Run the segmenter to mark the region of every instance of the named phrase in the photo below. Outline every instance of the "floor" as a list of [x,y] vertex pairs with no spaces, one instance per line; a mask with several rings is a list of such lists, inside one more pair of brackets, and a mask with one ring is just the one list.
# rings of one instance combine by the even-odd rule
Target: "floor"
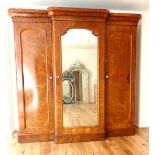
[[16,135],[13,136],[8,145],[8,149],[9,153],[6,155],[148,155],[148,146],[149,140],[148,135],[149,137],[149,132],[148,128],[139,128],[141,129],[136,129],[136,135],[133,136],[115,137],[108,138],[104,141],[85,142],[77,143],[58,144],[54,144],[53,142],[30,143],[18,144],[17,141]]
[[98,115],[97,114],[97,104],[93,103],[76,103],[74,104],[63,104],[64,111],[63,112],[63,125],[64,127],[81,126],[91,126],[99,124],[97,122],[98,119],[97,118]]

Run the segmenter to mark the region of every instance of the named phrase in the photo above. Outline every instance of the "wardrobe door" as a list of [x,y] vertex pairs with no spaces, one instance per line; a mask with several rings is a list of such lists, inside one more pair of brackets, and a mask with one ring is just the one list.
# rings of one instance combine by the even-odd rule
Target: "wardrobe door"
[[[104,63],[102,58],[104,58],[104,29],[102,29],[102,23],[85,22],[62,21],[57,21],[52,23],[55,31],[54,38],[56,50],[55,55],[56,73],[56,77],[55,114],[55,142],[58,143],[75,142],[84,141],[99,140],[103,140],[105,135],[104,104],[104,68]],[[82,92],[79,88],[80,95],[80,99],[73,94],[71,95],[70,94],[75,91],[73,87],[75,84],[75,88],[80,87],[85,88]],[[77,76],[71,74],[75,71],[79,71],[81,76]],[[82,41],[83,34],[88,36],[89,40],[88,42],[85,38]],[[74,41],[73,36],[78,33],[79,37],[75,36],[78,40]],[[76,84],[72,83],[76,77],[78,77],[79,81],[75,79]],[[68,39],[73,41],[69,43],[69,47],[67,43]],[[74,96],[72,101],[69,101],[71,97],[70,96]],[[94,89],[96,83],[96,95]],[[65,76],[68,75],[68,81]],[[87,90],[91,90],[91,92],[87,92]],[[94,68],[94,72],[89,72],[93,70]],[[94,101],[95,95],[97,96]],[[74,48],[69,48],[74,46],[75,44]],[[89,46],[92,48],[88,48],[88,44]],[[73,78],[70,80],[69,82],[69,78]],[[71,86],[73,88],[70,90]],[[91,94],[92,96],[87,95]],[[87,44],[85,45],[85,41]],[[95,37],[94,32],[96,35]],[[92,46],[90,44],[91,42]]]
[[52,63],[51,40],[51,23],[40,23],[26,22],[28,23],[20,22],[14,22],[15,36],[16,63],[17,75],[17,80],[19,115],[19,127],[18,138],[19,142],[23,142],[52,140],[52,135],[54,126],[53,121],[53,94],[52,89],[53,91],[52,74]]
[[105,53],[105,20],[108,15],[109,11],[102,9],[71,8],[56,8],[50,7],[48,9],[48,13],[51,17],[52,21],[52,30],[53,34],[52,39],[54,56],[55,72],[55,134],[54,139],[55,143],[64,143],[88,141],[99,140],[105,140],[105,69],[104,65]]
[[108,136],[117,135],[123,135],[132,134],[134,133],[134,129],[135,107],[135,81],[136,59],[136,26],[116,25],[110,24],[108,25],[107,26],[107,30],[106,37],[107,41],[106,50],[107,48],[106,54],[107,58],[106,65],[107,74],[106,79],[107,77],[106,84],[107,95],[106,114],[106,126],[107,134]]

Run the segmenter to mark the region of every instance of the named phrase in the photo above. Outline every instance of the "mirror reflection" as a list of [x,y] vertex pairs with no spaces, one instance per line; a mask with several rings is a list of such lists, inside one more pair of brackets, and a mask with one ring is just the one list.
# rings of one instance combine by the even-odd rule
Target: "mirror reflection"
[[97,37],[93,35],[91,31],[84,29],[70,29],[66,34],[61,37],[62,41],[62,72],[63,78],[62,82],[63,98],[63,127],[84,126],[92,126],[98,124],[98,113],[97,82],[98,77],[97,68]]
[[63,102],[64,104],[67,103],[65,104],[74,103],[75,99],[75,81],[74,77],[71,72],[67,72],[67,71],[63,73]]

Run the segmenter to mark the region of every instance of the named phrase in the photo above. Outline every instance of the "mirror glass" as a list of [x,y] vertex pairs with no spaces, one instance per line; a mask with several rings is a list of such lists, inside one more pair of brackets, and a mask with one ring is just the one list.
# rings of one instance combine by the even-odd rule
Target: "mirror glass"
[[84,29],[70,29],[61,37],[62,47],[62,84],[63,96],[62,100],[63,106],[63,127],[86,126],[94,126],[98,125],[98,72],[97,59],[98,61],[97,41],[97,37],[93,35],[91,31]]
[[63,80],[63,103],[67,103],[65,104],[70,103],[71,103],[74,96],[73,90],[74,92],[73,83],[71,81],[66,79],[67,80]]

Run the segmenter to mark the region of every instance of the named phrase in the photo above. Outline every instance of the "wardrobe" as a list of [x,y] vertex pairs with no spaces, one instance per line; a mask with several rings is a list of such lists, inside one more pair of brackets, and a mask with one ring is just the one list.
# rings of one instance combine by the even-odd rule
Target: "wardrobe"
[[52,141],[56,143],[76,142],[85,141],[103,140],[109,136],[133,135],[135,132],[135,101],[136,97],[135,93],[136,77],[136,39],[138,23],[141,17],[141,14],[119,13],[113,13],[106,9],[75,8],[55,7],[50,7],[46,10],[28,9],[9,9],[9,15],[12,19],[14,28],[14,36],[16,67],[16,73],[19,123],[18,138],[18,142]]

